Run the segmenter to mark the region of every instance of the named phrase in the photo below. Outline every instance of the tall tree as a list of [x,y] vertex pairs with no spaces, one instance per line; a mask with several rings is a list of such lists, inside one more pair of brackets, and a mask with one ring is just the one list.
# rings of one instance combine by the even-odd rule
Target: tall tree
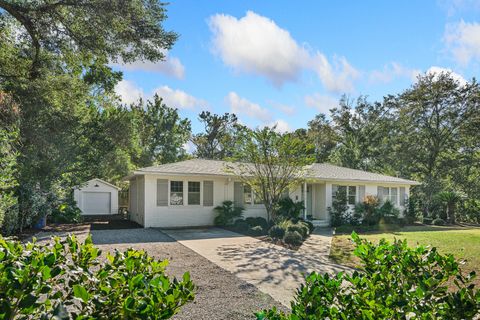
[[393,150],[389,141],[392,129],[393,119],[388,109],[384,104],[377,102],[371,103],[364,97],[359,97],[356,102],[355,106],[344,96],[340,102],[340,107],[331,110],[332,124],[338,139],[338,143],[330,158],[331,161],[339,165],[351,168],[372,171],[381,171],[386,173],[395,174],[391,168],[385,167],[389,162],[385,160],[385,156],[391,154]]
[[190,120],[180,117],[177,109],[171,108],[164,104],[162,99],[156,94],[153,99],[146,102],[141,101],[137,104],[132,106],[132,110],[134,114],[134,119],[135,127],[139,137],[139,141],[138,145],[140,150],[134,160],[135,165],[140,166],[147,166],[178,161],[186,156],[186,152],[184,146],[188,141],[191,134],[191,125]]
[[[470,145],[464,145],[465,138],[461,133],[471,132],[471,126],[480,109],[480,87],[474,79],[471,83],[461,83],[453,78],[448,72],[439,74],[428,74],[419,77],[417,81],[412,87],[401,94],[392,102],[398,120],[398,131],[395,136],[398,144],[398,150],[396,154],[397,164],[401,172],[423,182],[419,190],[423,195],[425,202],[424,210],[428,211],[434,200],[434,196],[445,187],[449,175],[455,175],[459,161],[466,155],[468,159],[473,160],[467,153],[471,153],[475,148],[478,156],[478,143],[470,141]],[[467,165],[478,168],[478,163],[471,162]]]
[[310,140],[313,144],[315,148],[314,150],[315,152],[316,162],[321,163],[328,162],[330,157],[332,153],[335,149],[337,145],[339,138],[332,125],[331,121],[328,120],[325,114],[317,114],[314,119],[308,122],[308,129],[306,132],[306,138]]
[[18,108],[10,96],[0,91],[0,176],[0,230],[5,219],[9,219],[8,215],[14,205],[16,205],[16,199],[14,195],[14,191],[18,184],[17,177],[17,159],[18,155],[17,151],[18,145],[18,120],[19,116],[18,112]]
[[196,146],[195,154],[198,158],[211,159],[217,159],[221,160],[232,156],[234,152],[237,139],[235,136],[240,128],[237,118],[235,114],[226,113],[222,115],[213,114],[208,111],[203,111],[199,116],[199,121],[203,123],[205,132],[193,135],[192,134],[191,142]]
[[[118,0],[60,0],[56,1],[46,0],[30,1],[0,0],[0,91],[8,92],[18,104],[19,110],[18,186],[14,192],[19,201],[20,228],[38,215],[48,213],[48,203],[52,204],[59,193],[67,191],[81,179],[91,174],[102,174],[117,179],[129,165],[119,166],[121,159],[128,159],[130,144],[121,140],[130,134],[128,121],[123,121],[121,115],[111,110],[115,107],[114,87],[123,75],[110,69],[110,63],[128,63],[138,60],[161,61],[178,36],[173,32],[165,31],[162,24],[166,17],[165,4],[149,0],[128,1]],[[111,131],[111,125],[119,123],[127,124],[127,130],[119,127]]]
[[236,162],[229,165],[227,169],[231,172],[240,177],[243,183],[250,185],[255,195],[259,197],[265,206],[267,213],[268,220],[276,217],[276,212],[278,203],[287,189],[294,190],[303,180],[308,172],[305,166],[314,162],[311,150],[313,146],[291,134],[280,134],[276,132],[275,128],[264,127],[266,128],[254,130],[246,130],[240,138],[243,140],[239,148],[233,158]]
[[161,24],[166,18],[165,4],[157,1],[145,0],[133,1],[111,0],[60,0],[56,1],[46,0],[30,1],[0,0],[0,33],[7,50],[5,55],[0,55],[0,75],[5,78],[35,78],[52,71],[63,73],[67,70],[78,73],[83,68],[89,69],[87,75],[99,81],[101,72],[109,69],[106,65],[111,62],[123,61],[128,63],[138,59],[156,61],[164,58],[164,50],[170,48],[177,38],[177,34],[164,30]]

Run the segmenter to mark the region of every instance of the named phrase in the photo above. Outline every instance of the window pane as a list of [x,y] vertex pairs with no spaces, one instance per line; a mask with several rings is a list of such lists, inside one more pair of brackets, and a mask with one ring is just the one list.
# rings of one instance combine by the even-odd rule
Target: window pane
[[188,204],[191,205],[200,205],[200,193],[189,193],[188,196]]
[[171,187],[170,191],[173,192],[183,192],[183,181],[171,181]]
[[193,182],[189,181],[188,184],[188,204],[191,205],[200,205],[200,182]]
[[206,206],[213,206],[213,201],[214,203],[213,196],[213,181],[204,181],[203,184],[203,205]]
[[355,195],[349,195],[348,198],[348,204],[351,205],[355,205],[356,201],[356,199]]
[[189,180],[188,185],[188,191],[191,192],[200,192],[200,182],[190,182]]
[[398,190],[395,186],[395,188],[391,188],[391,201],[395,206],[398,202]]
[[390,200],[389,193],[390,188],[388,187],[383,187],[383,200],[385,201]]
[[251,187],[248,185],[244,185],[244,190],[243,188],[244,194],[244,203],[247,204],[252,204],[252,194]]
[[183,205],[183,181],[171,181],[170,184],[170,204],[173,205]]
[[258,196],[256,195],[258,194],[254,194],[254,204],[263,204],[263,203],[260,197]]
[[356,194],[356,186],[349,186],[348,189],[348,195],[351,196],[355,196]]

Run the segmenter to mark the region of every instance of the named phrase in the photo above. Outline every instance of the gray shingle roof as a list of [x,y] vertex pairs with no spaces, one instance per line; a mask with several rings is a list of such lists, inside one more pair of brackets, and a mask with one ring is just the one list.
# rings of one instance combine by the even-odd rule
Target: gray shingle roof
[[[307,178],[337,181],[381,182],[388,183],[394,183],[410,185],[420,184],[415,181],[374,173],[358,170],[322,163],[311,164]],[[157,174],[194,175],[206,175],[233,176],[233,173],[226,170],[227,164],[232,166],[231,162],[215,160],[195,159],[189,160],[138,169],[134,173],[134,175],[138,174],[153,173]]]
[[415,185],[419,184],[418,182],[411,180],[404,179],[365,171],[352,169],[333,165],[324,163],[316,163],[311,165],[308,177],[328,180],[351,181],[374,182],[383,182],[405,184],[411,185]]

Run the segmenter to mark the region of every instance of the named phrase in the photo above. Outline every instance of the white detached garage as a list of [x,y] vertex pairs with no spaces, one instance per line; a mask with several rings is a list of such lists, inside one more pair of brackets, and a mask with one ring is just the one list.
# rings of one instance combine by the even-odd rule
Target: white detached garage
[[83,215],[102,215],[117,214],[118,210],[118,192],[120,188],[105,181],[97,178],[95,178],[79,186],[74,188],[74,199],[76,202]]

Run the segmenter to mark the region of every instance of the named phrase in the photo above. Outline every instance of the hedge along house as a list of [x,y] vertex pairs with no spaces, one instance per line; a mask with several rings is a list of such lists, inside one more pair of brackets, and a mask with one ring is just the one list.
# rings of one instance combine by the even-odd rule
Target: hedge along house
[[[237,177],[227,169],[227,162],[214,160],[193,159],[184,161],[139,169],[124,179],[130,182],[129,206],[130,218],[145,227],[161,227],[168,228],[202,226],[211,226],[216,215],[213,208],[226,200],[231,200],[237,205],[245,208],[244,217],[266,217],[266,211],[264,206],[248,185],[243,185]],[[310,166],[305,181],[295,190],[289,191],[289,196],[295,201],[303,201],[306,208],[304,216],[311,219],[317,225],[329,225],[328,209],[332,204],[332,198],[338,189],[342,188],[347,191],[348,203],[352,206],[368,195],[378,196],[381,201],[389,200],[402,211],[409,195],[409,190],[412,185],[418,185],[419,182],[369,172],[340,167],[328,164],[316,164]]]

